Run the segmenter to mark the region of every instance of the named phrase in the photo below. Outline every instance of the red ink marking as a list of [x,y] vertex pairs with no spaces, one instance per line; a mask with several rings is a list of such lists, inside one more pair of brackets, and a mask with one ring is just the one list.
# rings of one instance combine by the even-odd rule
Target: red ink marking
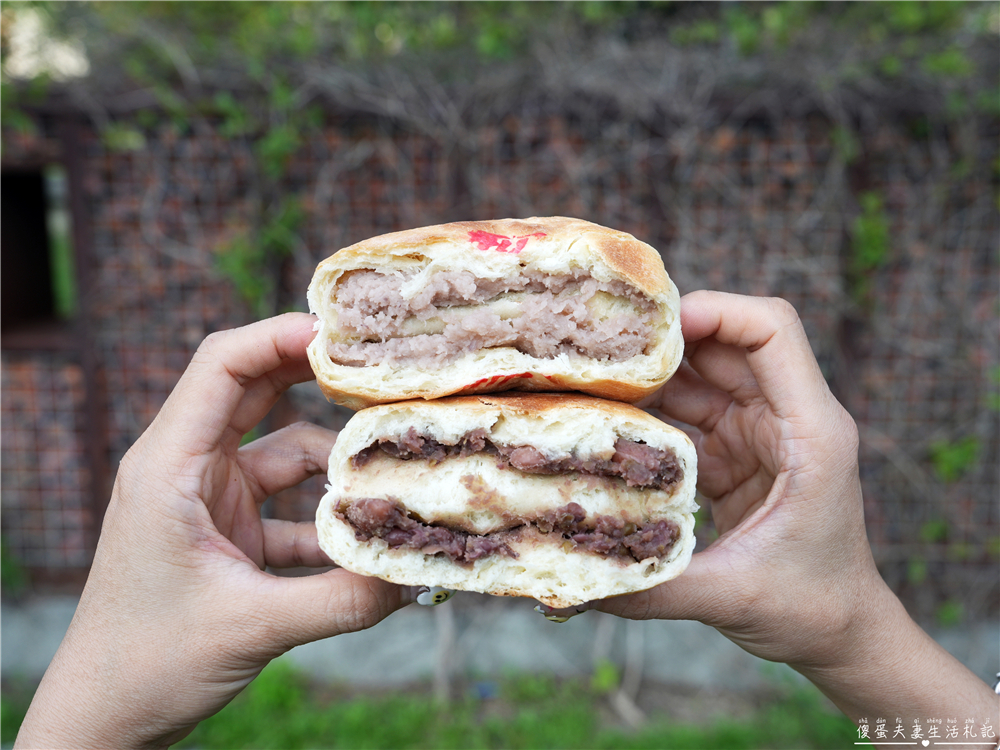
[[518,237],[509,237],[479,230],[469,231],[469,241],[481,251],[487,251],[493,249],[499,252],[517,254],[523,250],[531,237],[546,237],[546,233],[540,232]]
[[496,375],[482,378],[463,387],[461,390],[465,391],[473,389],[483,384],[490,386],[506,383],[513,379],[532,378],[533,374],[529,372],[506,375]]

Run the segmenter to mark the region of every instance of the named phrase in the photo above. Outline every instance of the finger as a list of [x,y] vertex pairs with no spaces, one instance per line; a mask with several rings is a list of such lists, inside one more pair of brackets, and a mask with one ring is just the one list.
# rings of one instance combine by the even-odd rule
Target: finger
[[761,389],[749,364],[747,350],[710,339],[706,339],[699,343],[691,352],[687,359],[688,363],[707,383],[728,395],[733,400],[742,405],[761,397]]
[[[157,426],[183,436],[183,444],[188,452],[197,453],[209,450],[218,444],[220,438],[230,427],[233,416],[247,391],[248,384],[279,368],[287,361],[306,361],[306,348],[314,335],[314,316],[302,313],[289,313],[240,328],[214,333],[204,340],[174,390],[168,398],[156,420]],[[284,383],[275,380],[270,388],[281,387]],[[257,396],[268,389],[264,385]]]
[[682,328],[687,342],[689,359],[697,357],[697,352],[703,343],[714,341],[747,350],[746,361],[764,396],[780,417],[804,407],[814,407],[817,401],[829,398],[830,394],[797,314],[790,304],[781,299],[748,297],[718,292],[700,291],[685,295],[681,303]]
[[264,541],[264,562],[268,567],[280,569],[295,567],[305,567],[316,568],[334,565],[333,561],[323,552],[319,545],[315,523],[311,522],[295,522],[272,519],[263,519]]
[[240,448],[238,452],[238,460],[245,473],[254,479],[260,489],[258,503],[281,491],[297,485],[309,477],[327,472],[330,453],[336,441],[337,433],[307,422],[299,422],[257,439]]
[[379,579],[357,575],[341,568],[321,574],[295,578],[271,578],[269,597],[274,611],[288,614],[273,626],[277,629],[275,636],[288,648],[324,638],[370,627],[413,600],[411,590]]
[[594,609],[630,619],[696,620],[712,625],[724,624],[727,614],[737,611],[737,603],[745,593],[732,569],[723,563],[724,556],[714,547],[694,555],[687,569],[678,577],[645,591],[610,598],[593,603]]
[[248,382],[244,386],[244,395],[234,413],[230,423],[230,429],[240,439],[253,429],[267,414],[286,390],[293,385],[314,379],[315,375],[308,360],[289,360],[282,363],[278,368]]
[[710,431],[734,400],[728,395],[717,388],[709,384],[687,363],[683,363],[675,374],[664,386],[654,403],[655,407],[666,416],[697,428],[705,432]]

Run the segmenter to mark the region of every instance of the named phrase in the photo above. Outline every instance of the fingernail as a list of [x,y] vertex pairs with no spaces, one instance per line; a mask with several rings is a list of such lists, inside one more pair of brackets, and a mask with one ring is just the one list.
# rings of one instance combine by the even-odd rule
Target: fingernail
[[425,606],[435,606],[444,603],[454,596],[456,591],[437,586],[431,587],[423,586],[418,589],[416,600],[418,604]]

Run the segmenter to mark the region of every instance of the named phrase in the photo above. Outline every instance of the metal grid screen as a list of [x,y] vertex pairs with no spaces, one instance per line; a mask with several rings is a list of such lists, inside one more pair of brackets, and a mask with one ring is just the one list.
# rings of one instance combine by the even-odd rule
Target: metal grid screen
[[[973,156],[913,138],[889,125],[865,137],[850,162],[837,146],[830,123],[809,117],[663,135],[620,124],[615,127],[527,113],[480,129],[473,146],[455,150],[427,136],[370,123],[330,122],[293,157],[283,189],[298,197],[304,213],[295,248],[281,269],[285,297],[304,309],[304,292],[316,262],[340,247],[379,233],[448,220],[556,214],[576,215],[630,232],[658,247],[682,293],[699,287],[787,298],[797,306],[831,387],[861,424],[862,468],[870,535],[885,577],[923,615],[956,596],[969,618],[996,612],[998,513],[997,336],[998,214],[990,165],[997,157],[996,138],[982,137]],[[156,413],[199,341],[211,331],[254,319],[218,266],[218,250],[253,227],[256,196],[250,145],[212,132],[179,133],[168,127],[148,135],[142,152],[107,152],[95,135],[86,140],[86,198],[92,209],[96,339],[108,386],[109,448],[112,467]],[[4,358],[4,528],[11,545],[34,565],[79,564],[60,547],[46,553],[31,531],[40,526],[67,530],[85,522],[69,509],[42,512],[9,488],[31,485],[29,459],[22,434],[38,429],[34,414],[15,399],[18,369]],[[852,240],[863,194],[876,193],[890,233],[885,256],[859,280],[851,275]],[[295,387],[269,426],[304,418],[338,429],[350,413],[327,404],[313,385]],[[323,486],[320,477],[272,502],[271,513],[286,518],[310,518]]]

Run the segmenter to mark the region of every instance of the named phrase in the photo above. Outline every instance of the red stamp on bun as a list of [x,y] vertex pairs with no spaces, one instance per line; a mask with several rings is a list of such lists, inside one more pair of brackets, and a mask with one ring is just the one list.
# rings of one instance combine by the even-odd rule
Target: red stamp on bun
[[479,230],[469,231],[469,241],[481,251],[486,252],[494,248],[497,252],[519,254],[525,247],[532,237],[543,237],[548,236],[542,232],[516,237],[510,237]]

